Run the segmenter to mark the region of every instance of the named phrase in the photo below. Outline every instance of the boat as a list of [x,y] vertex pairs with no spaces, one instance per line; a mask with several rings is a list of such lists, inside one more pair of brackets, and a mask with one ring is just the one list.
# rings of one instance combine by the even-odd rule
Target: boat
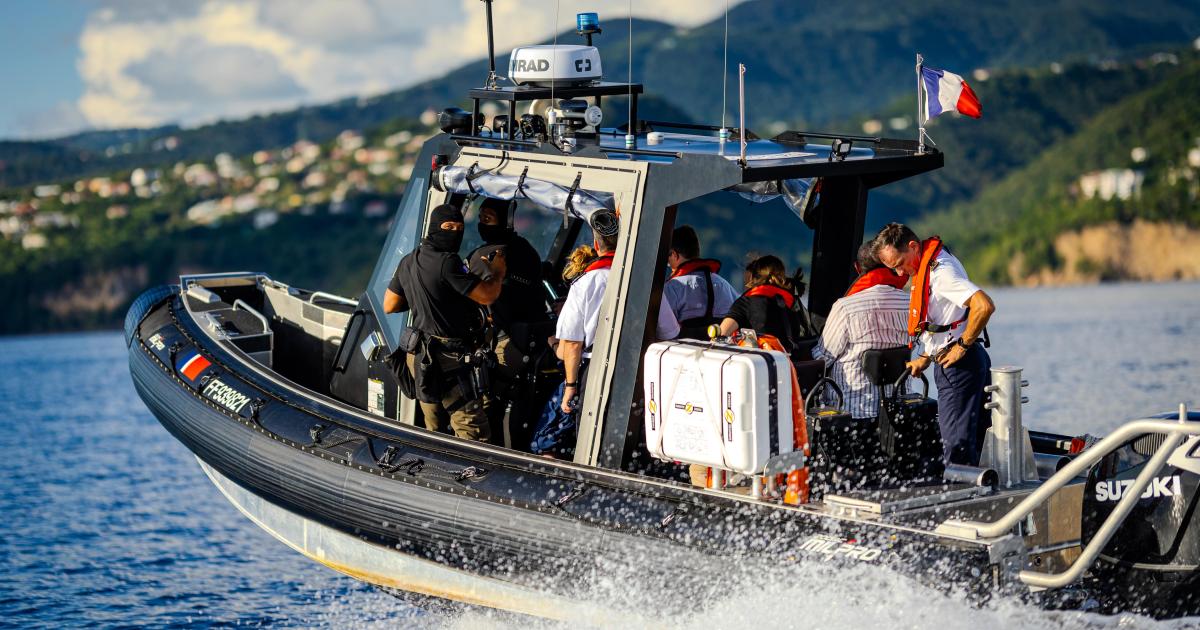
[[[1025,429],[1020,368],[995,368],[990,392],[993,425],[981,467],[940,470],[936,477],[898,473],[849,487],[830,472],[834,446],[815,447],[837,412],[787,404],[821,384],[800,368],[792,391],[787,356],[718,339],[659,343],[648,320],[661,298],[669,237],[687,201],[730,194],[758,202],[782,197],[796,221],[780,228],[813,231],[808,306],[813,315],[824,315],[852,282],[852,261],[863,239],[868,194],[877,187],[940,168],[946,155],[912,140],[794,131],[762,139],[747,129],[641,120],[636,109],[643,85],[602,81],[597,50],[587,45],[518,48],[508,69],[516,84],[499,86],[495,75],[468,95],[474,111],[449,108],[441,115],[442,132],[425,143],[368,284],[357,298],[294,287],[263,272],[196,273],[143,293],[130,307],[124,326],[136,391],[167,431],[189,449],[213,484],[247,518],[299,553],[342,573],[387,589],[553,619],[614,619],[608,606],[591,606],[578,594],[601,579],[626,572],[652,593],[686,579],[720,584],[728,567],[771,567],[774,572],[815,565],[884,567],[982,600],[1011,595],[1048,607],[1138,612],[1163,617],[1200,614],[1200,414],[1184,410],[1130,421],[1103,439]],[[383,312],[383,292],[398,262],[421,239],[428,210],[442,203],[471,204],[483,196],[513,201],[519,228],[544,255],[546,302],[563,297],[555,282],[572,247],[586,235],[588,214],[602,208],[620,211],[621,230],[579,411],[578,441],[571,462],[535,456],[522,447],[540,404],[507,413],[503,438],[493,445],[424,429],[417,404],[403,394],[390,363],[408,316]],[[709,472],[703,488],[688,483],[679,452],[647,438],[683,416],[706,417],[700,404],[677,404],[653,387],[668,354],[683,368],[713,352],[746,358],[744,390],[762,393],[738,426],[746,452],[726,468],[696,456]],[[551,362],[539,361],[524,392],[539,403],[558,377]],[[602,101],[623,98],[628,118],[621,127],[603,127]],[[506,104],[508,113],[483,126],[481,103]],[[799,417],[812,444],[788,443]],[[928,410],[931,400],[915,391],[899,402]],[[530,332],[532,347],[554,330],[549,325]],[[590,38],[595,17],[584,13],[579,29]],[[897,375],[894,360],[880,377]]]

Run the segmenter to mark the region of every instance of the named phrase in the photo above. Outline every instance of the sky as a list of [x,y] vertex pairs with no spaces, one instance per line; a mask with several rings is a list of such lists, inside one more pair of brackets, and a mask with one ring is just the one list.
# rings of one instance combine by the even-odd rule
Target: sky
[[[32,139],[54,137],[86,129],[140,127],[177,123],[190,126],[353,96],[367,96],[397,89],[441,74],[461,64],[487,55],[485,17],[481,0],[5,0],[0,9],[0,139]],[[559,32],[573,27],[576,12],[596,11],[603,22],[634,15],[689,27],[720,17],[731,0],[495,0],[496,47],[499,52],[552,37],[557,22]]]

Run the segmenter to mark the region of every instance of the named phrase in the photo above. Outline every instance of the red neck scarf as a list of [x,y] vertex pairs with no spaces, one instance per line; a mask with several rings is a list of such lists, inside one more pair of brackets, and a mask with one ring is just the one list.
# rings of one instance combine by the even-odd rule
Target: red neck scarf
[[782,298],[788,308],[792,308],[795,299],[793,294],[789,291],[780,287],[772,285],[764,284],[753,288],[747,291],[745,295],[751,297],[775,297]]
[[850,296],[874,286],[885,285],[893,287],[897,289],[902,289],[908,281],[908,277],[898,275],[890,269],[885,267],[880,267],[862,274],[857,278],[845,295]]
[[611,268],[613,262],[614,254],[609,253],[600,255],[597,259],[592,262],[585,268],[584,273],[602,269],[607,269]]
[[700,271],[707,271],[714,274],[719,273],[722,264],[718,261],[709,259],[692,259],[682,264],[674,270],[669,279],[671,279]]

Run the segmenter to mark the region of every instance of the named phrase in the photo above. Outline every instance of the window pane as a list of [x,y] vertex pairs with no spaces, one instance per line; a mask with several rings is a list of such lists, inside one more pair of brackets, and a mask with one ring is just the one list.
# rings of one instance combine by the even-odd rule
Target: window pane
[[389,349],[395,349],[400,333],[407,321],[407,313],[384,314],[382,306],[385,291],[401,258],[414,249],[419,235],[419,227],[427,192],[425,176],[419,176],[412,179],[408,184],[402,205],[385,244],[383,252],[372,274],[368,287],[368,298],[381,327]]

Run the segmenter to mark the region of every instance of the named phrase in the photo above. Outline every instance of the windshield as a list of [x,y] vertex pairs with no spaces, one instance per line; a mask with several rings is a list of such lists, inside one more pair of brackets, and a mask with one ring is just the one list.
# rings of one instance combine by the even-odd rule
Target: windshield
[[399,335],[407,320],[407,313],[384,314],[382,306],[384,294],[399,262],[403,256],[413,250],[419,237],[419,228],[424,202],[427,195],[427,183],[424,176],[416,176],[408,183],[401,207],[396,216],[382,253],[369,281],[367,292],[369,302],[378,319],[388,348],[394,350],[397,346]]
[[[564,224],[562,213],[549,211],[535,203],[521,198],[517,203],[512,219],[513,227],[516,233],[527,240],[544,260],[548,259],[555,240]],[[463,245],[460,251],[465,256],[483,243],[477,229],[480,205],[484,202],[484,197],[478,197],[465,204],[464,213],[466,228]],[[591,229],[584,225],[581,230],[581,234],[586,233],[586,242],[591,243]]]

